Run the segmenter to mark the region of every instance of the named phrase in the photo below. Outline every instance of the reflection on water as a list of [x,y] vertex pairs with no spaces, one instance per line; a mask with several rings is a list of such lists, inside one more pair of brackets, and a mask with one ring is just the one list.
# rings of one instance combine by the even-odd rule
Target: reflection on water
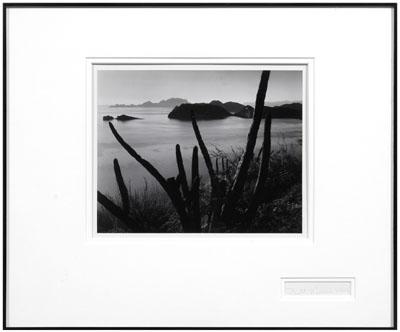
[[[98,189],[107,195],[112,195],[118,191],[115,180],[113,168],[113,159],[118,158],[127,185],[133,190],[141,189],[146,182],[151,185],[155,182],[145,169],[141,166],[121,147],[112,134],[107,121],[103,121],[102,116],[111,115],[115,116],[123,114],[134,116],[143,119],[123,122],[113,120],[113,124],[123,138],[144,158],[151,162],[166,178],[177,175],[175,151],[175,145],[180,144],[188,176],[190,176],[191,153],[193,146],[198,145],[190,122],[168,119],[169,108],[110,108],[106,106],[100,106],[98,112],[97,132],[98,138]],[[222,120],[198,121],[200,129],[209,150],[213,150],[213,146],[228,152],[233,148],[243,148],[246,142],[247,134],[252,120],[235,117],[230,117]],[[294,153],[301,153],[301,145],[302,129],[301,120],[287,119],[273,119],[272,124],[272,148],[276,147],[281,144],[287,145]],[[200,170],[202,175],[206,175],[205,166],[200,156],[201,161]],[[258,144],[262,141],[262,131],[260,128]]]

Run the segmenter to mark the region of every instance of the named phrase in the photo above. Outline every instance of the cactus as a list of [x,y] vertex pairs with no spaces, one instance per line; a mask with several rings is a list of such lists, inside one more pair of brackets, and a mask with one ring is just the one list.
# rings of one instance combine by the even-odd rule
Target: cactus
[[[157,169],[148,161],[140,156],[119,134],[112,123],[108,123],[114,136],[124,149],[152,175],[168,195],[179,217],[184,232],[200,232],[200,217],[198,208],[193,209],[191,208],[199,206],[199,196],[198,192],[199,182],[199,176],[197,175],[195,181],[193,182],[191,191],[189,191],[185,170],[179,144],[176,147],[176,154],[178,169],[178,176],[165,179]],[[105,196],[100,192],[98,192],[98,199],[101,204],[115,216],[120,219],[126,219],[125,211],[129,206],[129,200],[127,197],[127,191],[122,179],[122,177],[117,161],[115,171],[123,202],[123,209],[120,208],[110,201],[104,200]],[[197,159],[197,146],[193,151],[193,159]],[[194,163],[194,167],[197,167],[197,173],[198,175],[198,164]],[[192,174],[196,174],[196,170],[192,172]]]
[[271,153],[271,113],[268,109],[265,119],[264,128],[264,137],[261,156],[261,162],[256,183],[250,203],[245,216],[245,220],[252,220],[257,210],[259,204],[261,200],[268,174],[270,157]]
[[[264,104],[270,73],[270,71],[263,71],[261,77],[256,99],[255,109],[252,124],[249,131],[245,150],[238,165],[236,173],[234,177],[233,183],[227,194],[226,200],[222,208],[222,212],[221,219],[225,222],[230,222],[232,214],[237,202],[238,201],[243,190],[251,160],[253,159],[254,148],[256,143],[259,128],[264,110]],[[268,134],[270,135],[270,130]]]
[[[201,224],[200,201],[200,182],[198,152],[198,146],[193,147],[192,159],[191,184],[190,189],[188,182],[180,147],[178,143],[175,148],[178,176],[165,179],[157,169],[148,161],[140,156],[119,134],[110,121],[109,126],[116,139],[126,151],[152,175],[168,195],[179,217],[184,232],[199,232],[204,231],[211,232],[217,224],[230,224],[238,202],[243,192],[251,162],[253,158],[258,132],[264,112],[264,102],[269,81],[270,71],[263,71],[261,77],[256,99],[256,103],[253,120],[249,131],[245,149],[234,175],[228,159],[215,159],[215,170],[210,155],[199,129],[193,110],[191,112],[192,127],[209,174],[211,187],[210,200],[206,223],[203,228]],[[271,151],[271,115],[269,111],[265,116],[263,144],[257,158],[261,157],[261,163],[256,182],[249,205],[243,216],[246,222],[251,221],[255,215],[265,189]],[[122,201],[122,209],[98,191],[98,200],[106,209],[123,223],[133,230],[140,230],[140,226],[135,223],[134,218],[130,217],[130,204],[128,194],[117,159],[114,159],[114,170]],[[233,184],[229,187],[227,186],[228,180]]]

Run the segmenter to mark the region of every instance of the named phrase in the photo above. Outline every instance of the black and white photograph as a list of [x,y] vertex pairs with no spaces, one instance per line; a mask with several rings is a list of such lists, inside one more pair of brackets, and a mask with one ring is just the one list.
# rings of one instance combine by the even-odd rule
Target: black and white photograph
[[302,147],[303,143],[302,70],[170,70],[98,70],[97,76],[97,233],[302,233]]

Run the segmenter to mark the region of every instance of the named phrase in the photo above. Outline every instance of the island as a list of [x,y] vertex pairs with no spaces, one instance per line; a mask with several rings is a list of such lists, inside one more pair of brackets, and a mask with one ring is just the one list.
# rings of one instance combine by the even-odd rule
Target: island
[[195,114],[196,119],[203,120],[223,119],[228,117],[232,115],[232,114],[222,107],[217,105],[205,103],[197,103],[191,104],[187,103],[176,107],[168,114],[168,118],[182,120],[186,121],[191,120],[191,111],[194,111],[194,116]]
[[[168,118],[186,121],[191,120],[191,110],[193,110],[196,118],[200,120],[206,120],[223,119],[232,116],[250,119],[254,117],[254,108],[249,105],[245,105],[234,102],[229,102],[223,103],[215,100],[209,103],[198,103],[192,104],[188,103],[177,106],[169,113]],[[291,103],[277,106],[264,106],[264,118],[267,111],[270,111],[272,118],[279,119],[302,119],[302,103]]]
[[122,114],[124,115],[120,115],[115,118],[119,121],[139,120],[141,120],[141,118],[134,117],[126,115]]
[[[270,110],[272,118],[289,119],[302,119],[302,103],[290,103],[292,104],[287,104],[276,106],[264,106],[264,113],[263,117],[265,117],[266,112]],[[253,118],[254,112],[254,108],[250,106],[246,106],[240,111],[234,114],[235,116],[245,118]]]

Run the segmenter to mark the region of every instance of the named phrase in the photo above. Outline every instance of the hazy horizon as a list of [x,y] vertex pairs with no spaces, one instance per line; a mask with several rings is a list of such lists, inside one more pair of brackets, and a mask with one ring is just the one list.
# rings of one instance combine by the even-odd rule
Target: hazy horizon
[[[135,103],[116,103],[102,104],[98,104],[98,106],[105,106],[124,105],[124,106],[135,105],[135,106],[140,105],[146,102],[158,103],[162,101],[165,101],[171,99],[183,99],[188,101],[188,103],[192,103],[191,101],[186,98],[182,97],[169,97],[169,98],[157,100],[147,100],[143,102]],[[265,101],[265,105],[270,106],[277,106],[285,104],[294,103],[302,103],[302,100],[278,100],[276,101],[268,101],[270,102]],[[254,106],[255,102],[256,101],[239,101],[231,100],[223,101],[219,100],[220,101],[224,103],[227,102],[236,102],[245,105],[249,105]],[[196,102],[194,103],[208,103],[214,100],[207,100],[208,101]]]
[[[216,70],[212,71],[206,70],[137,70],[100,70],[98,74],[97,90],[98,94],[98,105],[131,104],[139,104],[149,101],[155,103],[172,98],[181,98],[193,103],[209,102],[213,100],[219,100],[223,102],[231,101],[246,104],[254,103],[259,82],[261,71],[252,71]],[[265,104],[280,102],[302,102],[302,71],[271,71]]]

